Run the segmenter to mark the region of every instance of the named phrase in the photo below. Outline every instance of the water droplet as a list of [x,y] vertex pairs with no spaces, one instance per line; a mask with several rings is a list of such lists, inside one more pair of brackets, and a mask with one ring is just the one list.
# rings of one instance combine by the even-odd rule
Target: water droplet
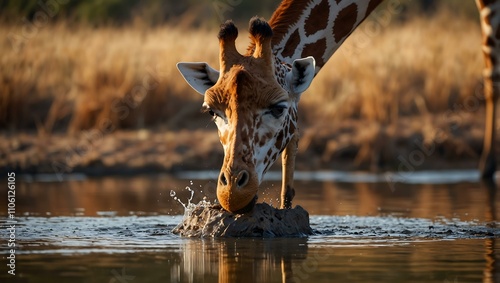
[[170,192],[170,196],[173,197],[176,195],[175,191],[171,190]]

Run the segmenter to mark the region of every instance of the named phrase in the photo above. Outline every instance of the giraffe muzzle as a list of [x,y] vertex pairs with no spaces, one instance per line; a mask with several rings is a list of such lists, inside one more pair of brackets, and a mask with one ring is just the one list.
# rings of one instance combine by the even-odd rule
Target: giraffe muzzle
[[256,196],[258,189],[258,182],[255,174],[243,169],[244,170],[221,170],[217,188],[217,197],[222,207],[228,211],[235,213],[242,213],[250,211],[255,204],[257,198]]

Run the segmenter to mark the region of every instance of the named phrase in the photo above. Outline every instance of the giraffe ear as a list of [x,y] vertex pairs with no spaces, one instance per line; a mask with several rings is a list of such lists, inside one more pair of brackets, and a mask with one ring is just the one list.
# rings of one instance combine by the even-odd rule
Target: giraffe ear
[[292,69],[287,75],[287,80],[290,87],[290,91],[295,94],[300,94],[306,90],[310,85],[315,75],[315,62],[314,57],[310,56],[308,57],[294,60],[292,65]]
[[200,94],[204,95],[206,90],[213,86],[217,81],[219,77],[219,71],[214,69],[204,62],[181,62],[176,65],[178,69],[188,84],[195,90]]

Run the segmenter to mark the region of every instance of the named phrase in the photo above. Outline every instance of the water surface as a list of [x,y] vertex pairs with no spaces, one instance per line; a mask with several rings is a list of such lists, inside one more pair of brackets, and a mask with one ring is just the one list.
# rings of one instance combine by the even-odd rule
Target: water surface
[[[311,223],[316,235],[304,238],[252,239],[200,239],[182,238],[170,232],[181,220],[184,209],[180,203],[171,197],[172,191],[184,203],[191,195],[186,186],[195,191],[193,201],[215,199],[215,185],[209,172],[197,175],[188,172],[179,176],[157,175],[130,177],[113,177],[90,179],[80,176],[68,176],[61,183],[50,176],[24,176],[17,179],[16,200],[17,240],[21,247],[17,251],[16,276],[7,275],[5,264],[1,265],[0,281],[12,282],[335,282],[500,282],[498,213],[499,196],[495,187],[478,181],[475,171],[427,172],[410,176],[333,172],[298,173],[295,202],[309,211]],[[271,173],[263,185],[259,200],[277,205],[280,183]],[[6,207],[6,200],[0,197],[0,207]],[[5,261],[6,249],[1,249]],[[5,216],[7,211],[1,210],[0,215]]]

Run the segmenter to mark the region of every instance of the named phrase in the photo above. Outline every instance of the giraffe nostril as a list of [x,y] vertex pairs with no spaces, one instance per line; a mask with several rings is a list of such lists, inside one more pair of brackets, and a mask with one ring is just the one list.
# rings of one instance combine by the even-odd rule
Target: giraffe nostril
[[244,187],[248,182],[249,180],[249,175],[247,171],[243,170],[244,171],[241,171],[238,177],[238,181],[237,184],[238,188]]
[[223,184],[221,185],[227,186],[228,184],[227,179],[224,172],[221,172],[220,177],[219,176],[220,182]]

